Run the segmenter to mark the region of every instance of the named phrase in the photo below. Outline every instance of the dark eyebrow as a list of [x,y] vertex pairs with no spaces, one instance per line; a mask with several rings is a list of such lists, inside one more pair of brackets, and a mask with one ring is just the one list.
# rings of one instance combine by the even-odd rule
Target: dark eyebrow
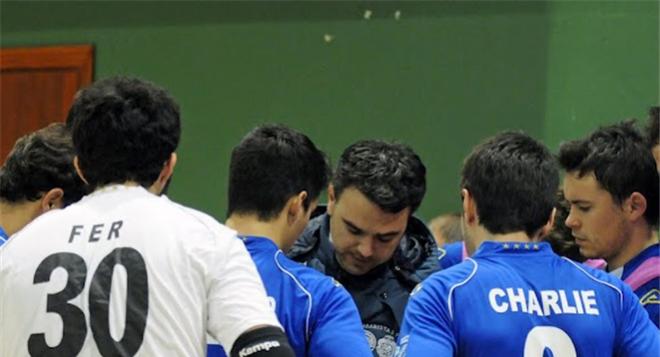
[[357,231],[361,233],[365,231],[364,230],[355,225],[355,224],[344,218],[342,218],[342,220],[347,226],[353,230]]
[[[342,217],[342,221],[353,230],[354,230],[360,233],[364,233],[366,231],[365,230],[359,227],[350,221]],[[397,231],[392,231],[390,232],[380,233],[376,233],[375,236],[381,238],[388,238],[391,236],[395,236],[399,234],[401,232]]]
[[584,200],[568,200],[569,203],[574,204],[592,204],[592,202]]

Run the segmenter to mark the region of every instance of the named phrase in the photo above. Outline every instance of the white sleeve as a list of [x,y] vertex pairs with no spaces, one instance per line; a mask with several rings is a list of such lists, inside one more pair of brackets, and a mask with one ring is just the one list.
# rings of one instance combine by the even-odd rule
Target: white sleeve
[[237,338],[249,329],[259,325],[268,325],[281,327],[273,310],[269,304],[264,286],[253,262],[247,250],[242,242],[234,236],[230,237],[225,236],[218,240],[223,242],[216,245],[218,251],[210,256],[218,257],[215,262],[210,262],[208,271],[210,275],[207,288],[208,304],[208,333],[222,344],[228,355]]

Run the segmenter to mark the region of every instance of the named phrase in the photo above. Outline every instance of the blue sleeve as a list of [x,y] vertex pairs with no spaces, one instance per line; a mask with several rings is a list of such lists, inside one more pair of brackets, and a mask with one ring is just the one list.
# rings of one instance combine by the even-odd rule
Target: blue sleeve
[[453,356],[458,348],[453,331],[453,323],[448,310],[446,294],[442,293],[441,287],[432,285],[438,282],[433,279],[428,279],[414,290],[406,308],[403,324],[400,334],[396,357],[412,356],[416,357],[433,356]]
[[439,264],[442,269],[446,269],[450,267],[458,264],[462,262],[463,244],[462,240],[461,242],[456,242],[450,243],[438,248],[438,254]]
[[345,356],[358,356],[371,357],[372,353],[368,344],[361,322],[359,313],[354,302],[346,290],[342,287],[329,283],[330,287],[323,295],[322,300],[314,303],[313,317],[308,355],[316,357]]
[[652,323],[637,297],[626,285],[622,289],[623,295],[623,309],[619,328],[620,332],[618,340],[618,352],[617,356],[660,356],[660,334],[656,326]]
[[221,345],[217,344],[208,343],[207,346],[207,357],[225,357],[227,356],[224,350]]

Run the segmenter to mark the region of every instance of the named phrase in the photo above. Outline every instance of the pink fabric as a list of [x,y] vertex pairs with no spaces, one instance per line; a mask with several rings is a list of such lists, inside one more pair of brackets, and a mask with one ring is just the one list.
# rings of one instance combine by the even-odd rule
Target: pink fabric
[[655,278],[660,277],[660,257],[652,257],[643,262],[633,273],[624,280],[633,290],[635,290],[649,281]]
[[604,270],[607,264],[605,260],[601,259],[589,259],[585,261],[584,260],[583,264],[590,267],[595,269]]

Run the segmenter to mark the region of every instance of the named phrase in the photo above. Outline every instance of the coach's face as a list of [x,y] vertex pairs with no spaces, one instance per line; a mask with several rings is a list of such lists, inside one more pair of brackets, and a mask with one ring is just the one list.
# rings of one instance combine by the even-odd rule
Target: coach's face
[[328,213],[330,217],[330,232],[335,251],[336,258],[343,269],[353,275],[362,275],[367,273],[377,266],[386,262],[391,258],[405,232],[410,214],[409,207],[397,213],[391,213],[384,211],[353,186],[343,190],[339,198],[334,195],[334,189],[331,184],[328,190]]

